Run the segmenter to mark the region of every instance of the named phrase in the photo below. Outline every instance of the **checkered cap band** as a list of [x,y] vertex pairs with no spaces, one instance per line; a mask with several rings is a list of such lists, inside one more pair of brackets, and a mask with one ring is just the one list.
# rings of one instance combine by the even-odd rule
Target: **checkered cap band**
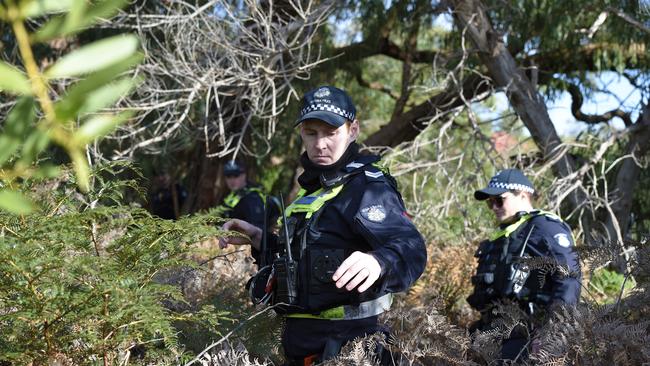
[[301,110],[301,117],[311,112],[316,111],[325,111],[333,113],[343,117],[351,121],[355,120],[355,114],[352,112],[344,110],[339,107],[329,104],[316,103],[318,104],[311,104],[307,106]]
[[534,189],[532,187],[525,185],[517,183],[506,183],[500,182],[493,180],[491,180],[488,185],[488,187],[498,188],[512,190],[523,191],[531,193],[534,193]]

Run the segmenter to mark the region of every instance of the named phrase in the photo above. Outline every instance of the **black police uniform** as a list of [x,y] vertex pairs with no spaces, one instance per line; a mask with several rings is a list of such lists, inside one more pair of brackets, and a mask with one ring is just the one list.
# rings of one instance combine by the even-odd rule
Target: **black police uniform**
[[260,228],[263,228],[264,208],[264,196],[260,188],[252,185],[249,183],[247,186],[231,193],[225,198],[223,204],[226,209],[224,216],[230,218],[240,219],[248,222]]
[[[304,358],[314,355],[325,358],[336,355],[345,342],[360,336],[387,330],[377,323],[377,316],[390,306],[390,294],[406,290],[423,272],[426,261],[426,250],[423,238],[408,217],[401,197],[396,188],[393,178],[374,165],[379,157],[358,155],[356,144],[352,144],[337,164],[337,170],[319,171],[303,154],[302,161],[305,172],[299,181],[303,189],[302,196],[287,208],[293,258],[298,260],[298,296],[296,306],[288,309],[282,343],[288,360],[301,365]],[[372,254],[380,264],[382,271],[380,279],[361,295],[357,290],[337,289],[331,277],[342,261],[355,251]],[[283,255],[283,239],[278,243],[269,237],[272,249]],[[316,209],[309,205],[321,205]],[[303,210],[295,209],[302,204]]]
[[172,187],[166,186],[159,188],[149,196],[150,208],[152,214],[161,218],[172,220],[177,219],[177,210],[180,210],[187,197],[187,191],[179,184],[174,184]]
[[[478,269],[472,279],[474,291],[467,299],[469,304],[484,315],[475,328],[483,330],[490,329],[489,307],[495,300],[513,299],[529,314],[548,309],[551,305],[562,304],[575,305],[579,299],[581,287],[581,271],[570,228],[557,216],[539,211],[519,212],[514,223],[501,225],[499,230],[492,238],[481,243],[474,256],[478,258]],[[503,343],[502,354],[503,359],[514,359],[525,345],[528,339],[522,334],[514,334]],[[548,265],[532,270],[518,263],[520,257],[548,257]],[[553,270],[561,265],[565,270]]]

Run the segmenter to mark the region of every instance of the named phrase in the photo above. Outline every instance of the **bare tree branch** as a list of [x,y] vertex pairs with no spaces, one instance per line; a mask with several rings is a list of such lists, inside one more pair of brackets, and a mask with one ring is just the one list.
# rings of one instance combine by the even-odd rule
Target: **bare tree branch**
[[[246,145],[243,131],[262,127],[258,134],[269,137],[273,132],[279,116],[295,92],[291,83],[298,78],[309,78],[309,71],[324,61],[319,50],[313,48],[311,40],[330,13],[332,4],[327,1],[318,6],[314,3],[295,0],[285,0],[268,3],[246,0],[237,6],[223,0],[213,0],[200,6],[178,1],[161,3],[165,10],[157,14],[125,13],[112,20],[106,27],[132,29],[140,34],[146,59],[137,72],[145,81],[134,97],[126,101],[124,106],[147,111],[121,129],[113,138],[118,147],[115,151],[115,157],[132,156],[137,150],[155,154],[161,150],[173,151],[187,145],[187,141],[198,141],[205,145],[205,153],[209,156],[221,157],[242,151],[253,153]],[[252,120],[264,122],[253,125]]]
[[378,82],[369,82],[363,78],[362,74],[361,69],[357,68],[352,69],[347,67],[346,70],[352,74],[359,85],[363,87],[381,92],[387,95],[391,98],[395,100],[399,99],[399,95],[390,88]]
[[619,9],[616,9],[612,7],[608,7],[607,10],[608,11],[614,14],[624,20],[638,29],[648,34],[650,34],[650,28],[646,26],[631,16]]
[[578,86],[571,83],[567,83],[567,90],[572,98],[571,111],[573,115],[577,120],[590,124],[594,124],[608,122],[615,117],[621,118],[627,127],[632,126],[632,120],[629,112],[626,112],[620,109],[614,109],[603,114],[587,114],[582,112],[581,110],[583,103],[583,96]]

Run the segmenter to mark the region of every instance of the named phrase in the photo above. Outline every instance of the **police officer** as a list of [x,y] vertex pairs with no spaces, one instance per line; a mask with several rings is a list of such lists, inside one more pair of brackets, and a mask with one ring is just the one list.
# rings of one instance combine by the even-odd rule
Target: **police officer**
[[[287,218],[285,225],[288,240],[269,236],[268,248],[280,256],[272,262],[272,277],[277,286],[270,298],[270,303],[290,303],[279,310],[287,316],[282,337],[283,348],[289,365],[306,365],[334,357],[348,340],[373,333],[387,331],[378,322],[378,316],[390,308],[392,293],[406,291],[423,272],[426,260],[424,240],[408,216],[394,180],[386,171],[378,167],[379,156],[361,155],[355,141],[359,133],[359,121],[355,118],[356,110],[351,98],[342,90],[331,86],[322,86],[305,94],[297,124],[306,151],[302,155],[300,160],[305,172],[298,178],[301,189],[296,199],[285,210]],[[224,229],[242,232],[249,236],[253,247],[260,247],[262,232],[254,226],[239,220],[232,220],[224,225]],[[295,263],[295,298],[287,288],[291,281],[291,265],[288,261],[288,252]],[[240,238],[222,238],[220,245],[249,243]],[[265,276],[260,284],[270,283]]]
[[224,217],[240,219],[248,222],[262,229],[263,223],[264,203],[265,197],[261,189],[248,181],[244,163],[233,160],[228,160],[223,168],[223,173],[227,187],[230,191],[223,201],[223,205],[226,209]]
[[[519,169],[507,169],[499,172],[490,180],[486,188],[475,191],[474,196],[478,201],[485,201],[496,217],[499,227],[490,239],[482,242],[475,254],[478,260],[478,269],[472,279],[474,290],[467,300],[472,307],[481,312],[481,320],[475,324],[474,329],[486,330],[491,329],[491,311],[494,301],[507,299],[515,301],[529,314],[542,313],[558,305],[574,305],[578,302],[581,286],[580,264],[575,248],[570,227],[557,216],[551,213],[533,209],[533,203],[536,193],[531,182]],[[527,330],[522,332],[514,332],[502,344],[501,357],[506,360],[513,360],[526,353],[525,347],[529,341]],[[548,257],[546,269],[525,266],[525,257]],[[561,266],[565,270],[552,270]]]
[[165,173],[163,173],[154,177],[152,189],[149,195],[149,204],[151,213],[163,219],[174,220],[180,216],[181,210],[187,196],[187,192],[183,186],[178,183],[174,183],[170,175]]

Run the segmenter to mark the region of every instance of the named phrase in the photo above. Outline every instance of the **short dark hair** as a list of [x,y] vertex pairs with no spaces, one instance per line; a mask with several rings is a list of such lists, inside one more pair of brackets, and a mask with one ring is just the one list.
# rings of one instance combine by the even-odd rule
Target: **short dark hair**
[[533,193],[525,191],[512,189],[509,189],[508,191],[515,195],[518,195],[523,194],[527,195],[530,201],[533,202],[537,201],[540,197],[540,196],[537,190],[536,189]]

